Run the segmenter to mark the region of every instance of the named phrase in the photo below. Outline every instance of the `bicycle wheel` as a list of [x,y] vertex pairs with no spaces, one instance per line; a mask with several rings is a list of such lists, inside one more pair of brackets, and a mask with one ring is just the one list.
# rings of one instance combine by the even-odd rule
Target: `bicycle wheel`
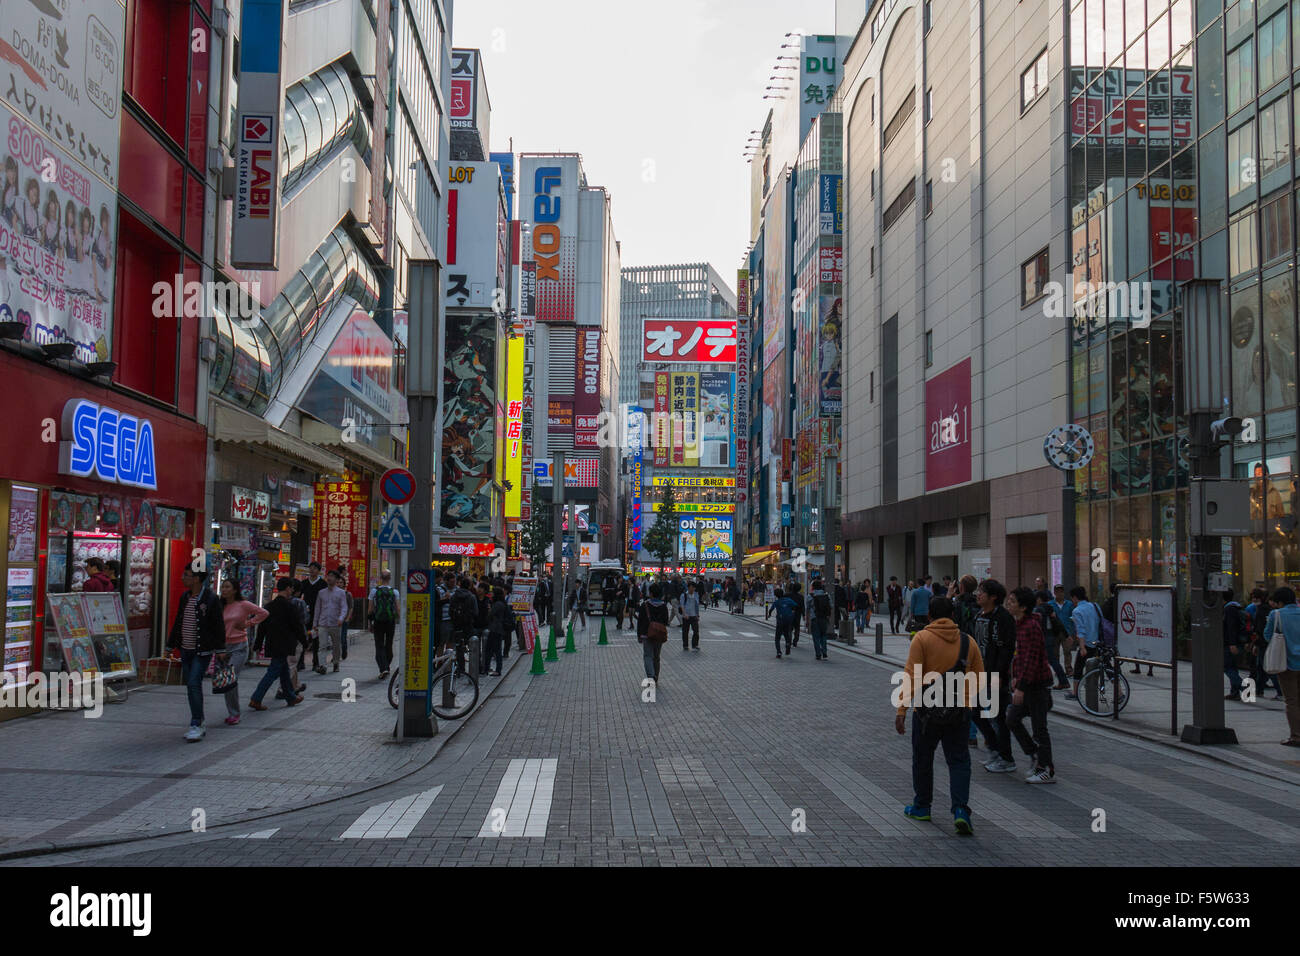
[[400,674],[400,668],[394,668],[388,687],[388,699],[390,704],[394,709],[398,709],[400,705],[400,695],[401,691]]
[[[1106,717],[1114,715],[1114,683],[1118,665],[1104,668],[1099,666],[1087,672],[1081,682],[1078,697],[1078,701],[1085,711],[1094,716]],[[1125,675],[1118,673],[1119,691],[1118,710],[1122,711],[1129,700],[1129,686]],[[1088,704],[1090,693],[1095,693],[1097,704],[1095,708]]]
[[479,691],[476,679],[458,667],[453,669],[450,677],[444,675],[436,677],[432,684],[433,712],[437,717],[448,720],[454,720],[466,716],[472,709],[476,703]]

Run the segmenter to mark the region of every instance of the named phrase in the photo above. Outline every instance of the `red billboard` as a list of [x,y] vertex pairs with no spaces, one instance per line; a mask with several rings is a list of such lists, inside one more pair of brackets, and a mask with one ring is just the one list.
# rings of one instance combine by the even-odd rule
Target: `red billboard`
[[926,382],[925,391],[927,452],[926,457],[926,492],[970,481],[971,477],[971,360],[968,358]]
[[645,318],[643,334],[643,361],[648,362],[681,364],[686,363],[735,363],[737,356],[737,322],[736,318],[710,319],[659,319]]
[[371,535],[370,482],[349,471],[337,482],[317,482],[314,489],[312,539],[309,559],[318,562],[328,571],[343,566],[348,571],[347,590],[356,598],[364,597],[369,585],[368,560]]

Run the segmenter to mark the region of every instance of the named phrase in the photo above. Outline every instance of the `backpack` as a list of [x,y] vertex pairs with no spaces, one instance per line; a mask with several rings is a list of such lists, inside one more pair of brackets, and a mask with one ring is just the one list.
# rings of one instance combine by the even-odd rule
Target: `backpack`
[[475,629],[477,616],[476,609],[476,603],[469,593],[458,589],[451,597],[449,619],[454,629],[462,631],[469,631]]
[[813,605],[815,616],[819,618],[825,618],[830,616],[831,612],[831,603],[829,598],[824,591],[820,591],[814,595],[813,601]]
[[1114,623],[1102,615],[1101,611],[1093,601],[1092,603],[1100,618],[1099,639],[1100,643],[1108,647],[1115,647],[1117,642],[1116,635],[1116,631]]
[[393,589],[387,586],[376,587],[372,616],[374,620],[381,622],[389,622],[395,620],[395,595]]
[[778,627],[785,629],[793,626],[795,618],[794,609],[794,602],[787,598],[783,597],[775,606]]
[[973,602],[957,600],[954,604],[953,618],[954,622],[962,633],[972,633],[975,629],[975,623],[979,615],[978,606]]
[[1240,633],[1244,643],[1250,643],[1255,638],[1255,629],[1253,617],[1245,612],[1244,608],[1238,607],[1237,611],[1240,621]]
[[[963,706],[945,706],[935,707],[918,707],[917,712],[917,719],[923,722],[923,730],[928,731],[946,731],[958,726],[970,716],[970,708]],[[968,666],[969,636],[964,630],[961,634],[961,642],[957,661],[946,673],[965,673]],[[940,680],[946,685],[946,680],[941,676]]]

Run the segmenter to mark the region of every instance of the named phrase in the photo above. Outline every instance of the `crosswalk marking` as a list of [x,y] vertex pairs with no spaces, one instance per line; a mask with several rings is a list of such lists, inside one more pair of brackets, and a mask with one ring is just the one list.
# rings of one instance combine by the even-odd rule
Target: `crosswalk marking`
[[422,818],[442,789],[441,785],[432,789],[373,806],[364,811],[350,827],[341,835],[340,839],[398,839],[407,837]]
[[271,829],[236,835],[231,838],[236,839],[268,839],[281,829],[277,827]]
[[545,837],[552,799],[558,760],[554,758],[512,759],[500,783],[492,804],[478,835],[482,837]]

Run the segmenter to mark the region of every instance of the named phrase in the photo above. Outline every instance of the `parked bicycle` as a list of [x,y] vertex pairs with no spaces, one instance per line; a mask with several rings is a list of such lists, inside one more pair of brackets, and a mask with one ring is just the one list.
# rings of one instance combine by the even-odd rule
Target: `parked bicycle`
[[[1085,663],[1077,699],[1084,711],[1094,716],[1111,716],[1118,710],[1123,710],[1129,700],[1129,684],[1116,657],[1116,648],[1100,641],[1094,648],[1090,648]],[[1119,686],[1118,709],[1114,706],[1115,686],[1117,680]],[[1090,706],[1089,699],[1096,699],[1096,706]]]
[[[434,658],[435,671],[430,682],[433,699],[432,710],[435,716],[447,720],[454,720],[466,716],[473,708],[478,698],[479,690],[477,680],[470,672],[464,660],[458,661],[456,650],[449,648],[446,652]],[[389,704],[395,709],[399,708],[403,689],[400,667],[394,667],[388,687]]]

